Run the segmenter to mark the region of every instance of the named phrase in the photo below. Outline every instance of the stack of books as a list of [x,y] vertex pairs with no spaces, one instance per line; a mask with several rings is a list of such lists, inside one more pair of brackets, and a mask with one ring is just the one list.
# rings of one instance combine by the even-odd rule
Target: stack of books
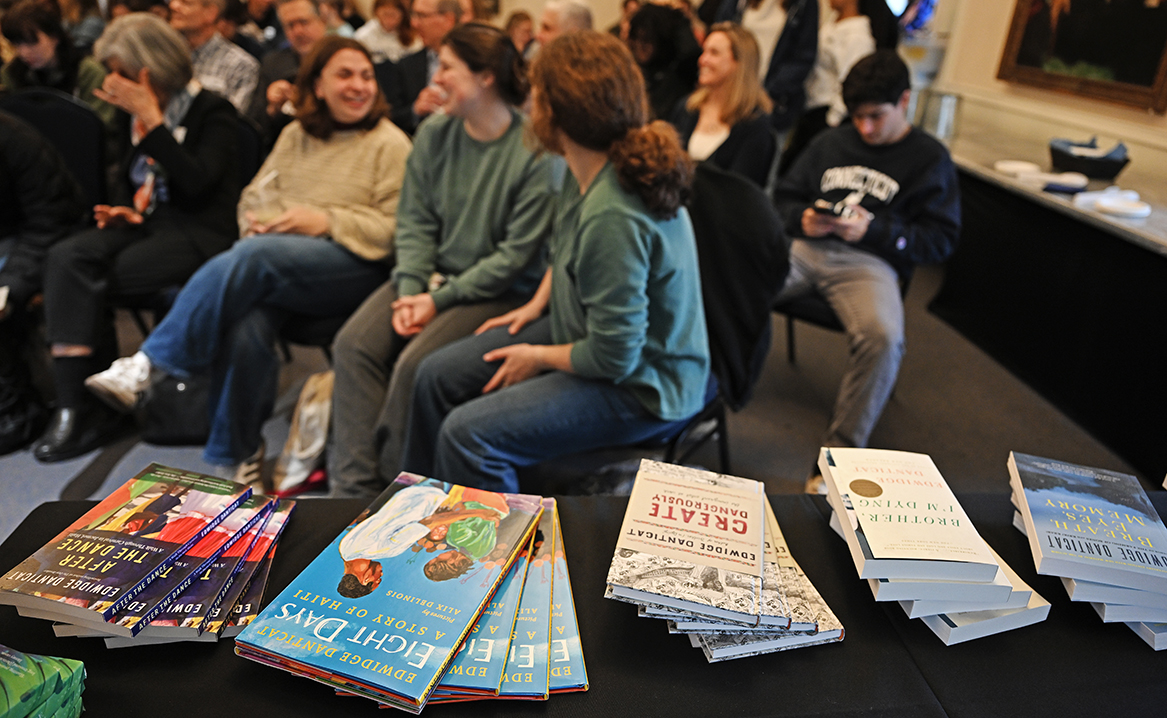
[[1167,645],[1167,529],[1135,476],[1013,452],[1007,460],[1015,512],[1014,525],[1027,536],[1038,574],[1059,576],[1071,600],[1090,603],[1104,622],[1123,622],[1157,651]]
[[691,645],[701,649],[710,662],[841,641],[845,630],[791,556],[760,482],[644,460],[639,468],[607,578],[606,597],[638,605],[639,616],[666,619],[670,632],[687,634]]
[[588,685],[555,500],[537,496],[488,492],[403,473],[235,639],[238,655],[326,684],[341,694],[363,696],[384,705],[418,713],[429,703],[495,699],[547,700],[554,693],[587,690]]
[[250,488],[223,479],[152,464],[112,493],[54,539],[0,579],[0,604],[13,604],[21,615],[54,621],[56,636],[103,637],[110,648],[174,641],[212,641],[221,636],[238,606],[240,619],[245,621],[246,593],[251,585],[261,594],[265,578],[258,579],[264,558],[270,556],[295,503],[251,496]]
[[7,718],[43,717],[48,718],[77,718],[82,712],[82,696],[86,674],[83,663],[77,660],[22,653],[13,649],[0,645],[0,716]]
[[828,489],[828,501],[833,508],[832,526],[846,541],[859,577],[867,581],[876,601],[897,601],[909,618],[920,618],[947,646],[1044,621],[1051,605],[1020,579],[980,536],[928,455],[880,449],[822,448],[818,465]]

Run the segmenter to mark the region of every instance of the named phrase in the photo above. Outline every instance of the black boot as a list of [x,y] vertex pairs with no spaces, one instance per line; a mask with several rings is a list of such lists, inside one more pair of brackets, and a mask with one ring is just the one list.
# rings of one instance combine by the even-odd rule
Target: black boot
[[47,411],[32,383],[27,369],[20,354],[23,335],[14,324],[16,318],[11,317],[0,323],[0,455],[4,455],[22,448],[28,444],[43,431],[47,416]]
[[34,391],[30,389],[21,391],[9,386],[0,386],[0,456],[16,451],[26,446],[44,430],[47,414],[47,410]]
[[111,410],[94,400],[83,403],[79,406],[58,408],[54,413],[45,432],[33,447],[33,455],[38,461],[49,463],[61,461],[77,457],[101,447],[127,433],[131,428],[128,418]]

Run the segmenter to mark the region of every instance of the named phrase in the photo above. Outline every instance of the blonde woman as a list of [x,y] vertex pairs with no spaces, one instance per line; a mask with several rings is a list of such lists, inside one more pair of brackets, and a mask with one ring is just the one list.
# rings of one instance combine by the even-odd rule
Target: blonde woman
[[723,22],[713,25],[707,37],[699,60],[698,89],[676,108],[672,120],[691,158],[698,161],[710,161],[718,167],[744,175],[762,187],[766,184],[776,149],[775,133],[772,129],[770,114],[772,103],[761,84],[758,74],[759,47],[753,36],[736,23]]

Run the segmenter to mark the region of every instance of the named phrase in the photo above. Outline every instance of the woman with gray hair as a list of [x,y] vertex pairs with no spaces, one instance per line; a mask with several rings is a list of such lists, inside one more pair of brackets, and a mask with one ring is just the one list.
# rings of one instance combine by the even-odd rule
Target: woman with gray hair
[[44,283],[44,306],[58,406],[46,432],[33,448],[35,458],[48,463],[86,454],[118,435],[125,425],[121,417],[105,407],[84,389],[83,379],[105,367],[118,356],[110,303],[113,299],[147,295],[184,282],[207,259],[228,247],[236,236],[235,207],[240,193],[236,162],[238,130],[236,113],[230,103],[193,82],[189,50],[185,39],[162,20],[150,14],[133,13],[111,23],[94,46],[94,56],[110,70],[96,96],[119,108],[118,135],[123,147],[111,204],[93,207],[96,225],[54,245],[47,255]]

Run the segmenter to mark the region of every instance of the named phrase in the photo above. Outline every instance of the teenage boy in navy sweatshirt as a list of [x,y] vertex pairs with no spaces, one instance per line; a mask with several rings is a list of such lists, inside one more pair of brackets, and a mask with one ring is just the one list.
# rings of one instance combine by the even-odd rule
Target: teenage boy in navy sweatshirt
[[[941,263],[953,252],[960,231],[960,203],[955,169],[947,150],[936,140],[911,125],[907,112],[910,96],[908,69],[894,52],[883,49],[859,61],[844,80],[843,97],[852,121],[817,136],[775,190],[775,200],[792,241],[790,274],[776,301],[781,302],[816,291],[831,305],[844,327],[849,341],[849,358],[824,445],[864,447],[894,387],[904,347],[904,324],[901,288],[917,264]],[[808,482],[807,491],[816,491],[821,480],[816,476]]]

